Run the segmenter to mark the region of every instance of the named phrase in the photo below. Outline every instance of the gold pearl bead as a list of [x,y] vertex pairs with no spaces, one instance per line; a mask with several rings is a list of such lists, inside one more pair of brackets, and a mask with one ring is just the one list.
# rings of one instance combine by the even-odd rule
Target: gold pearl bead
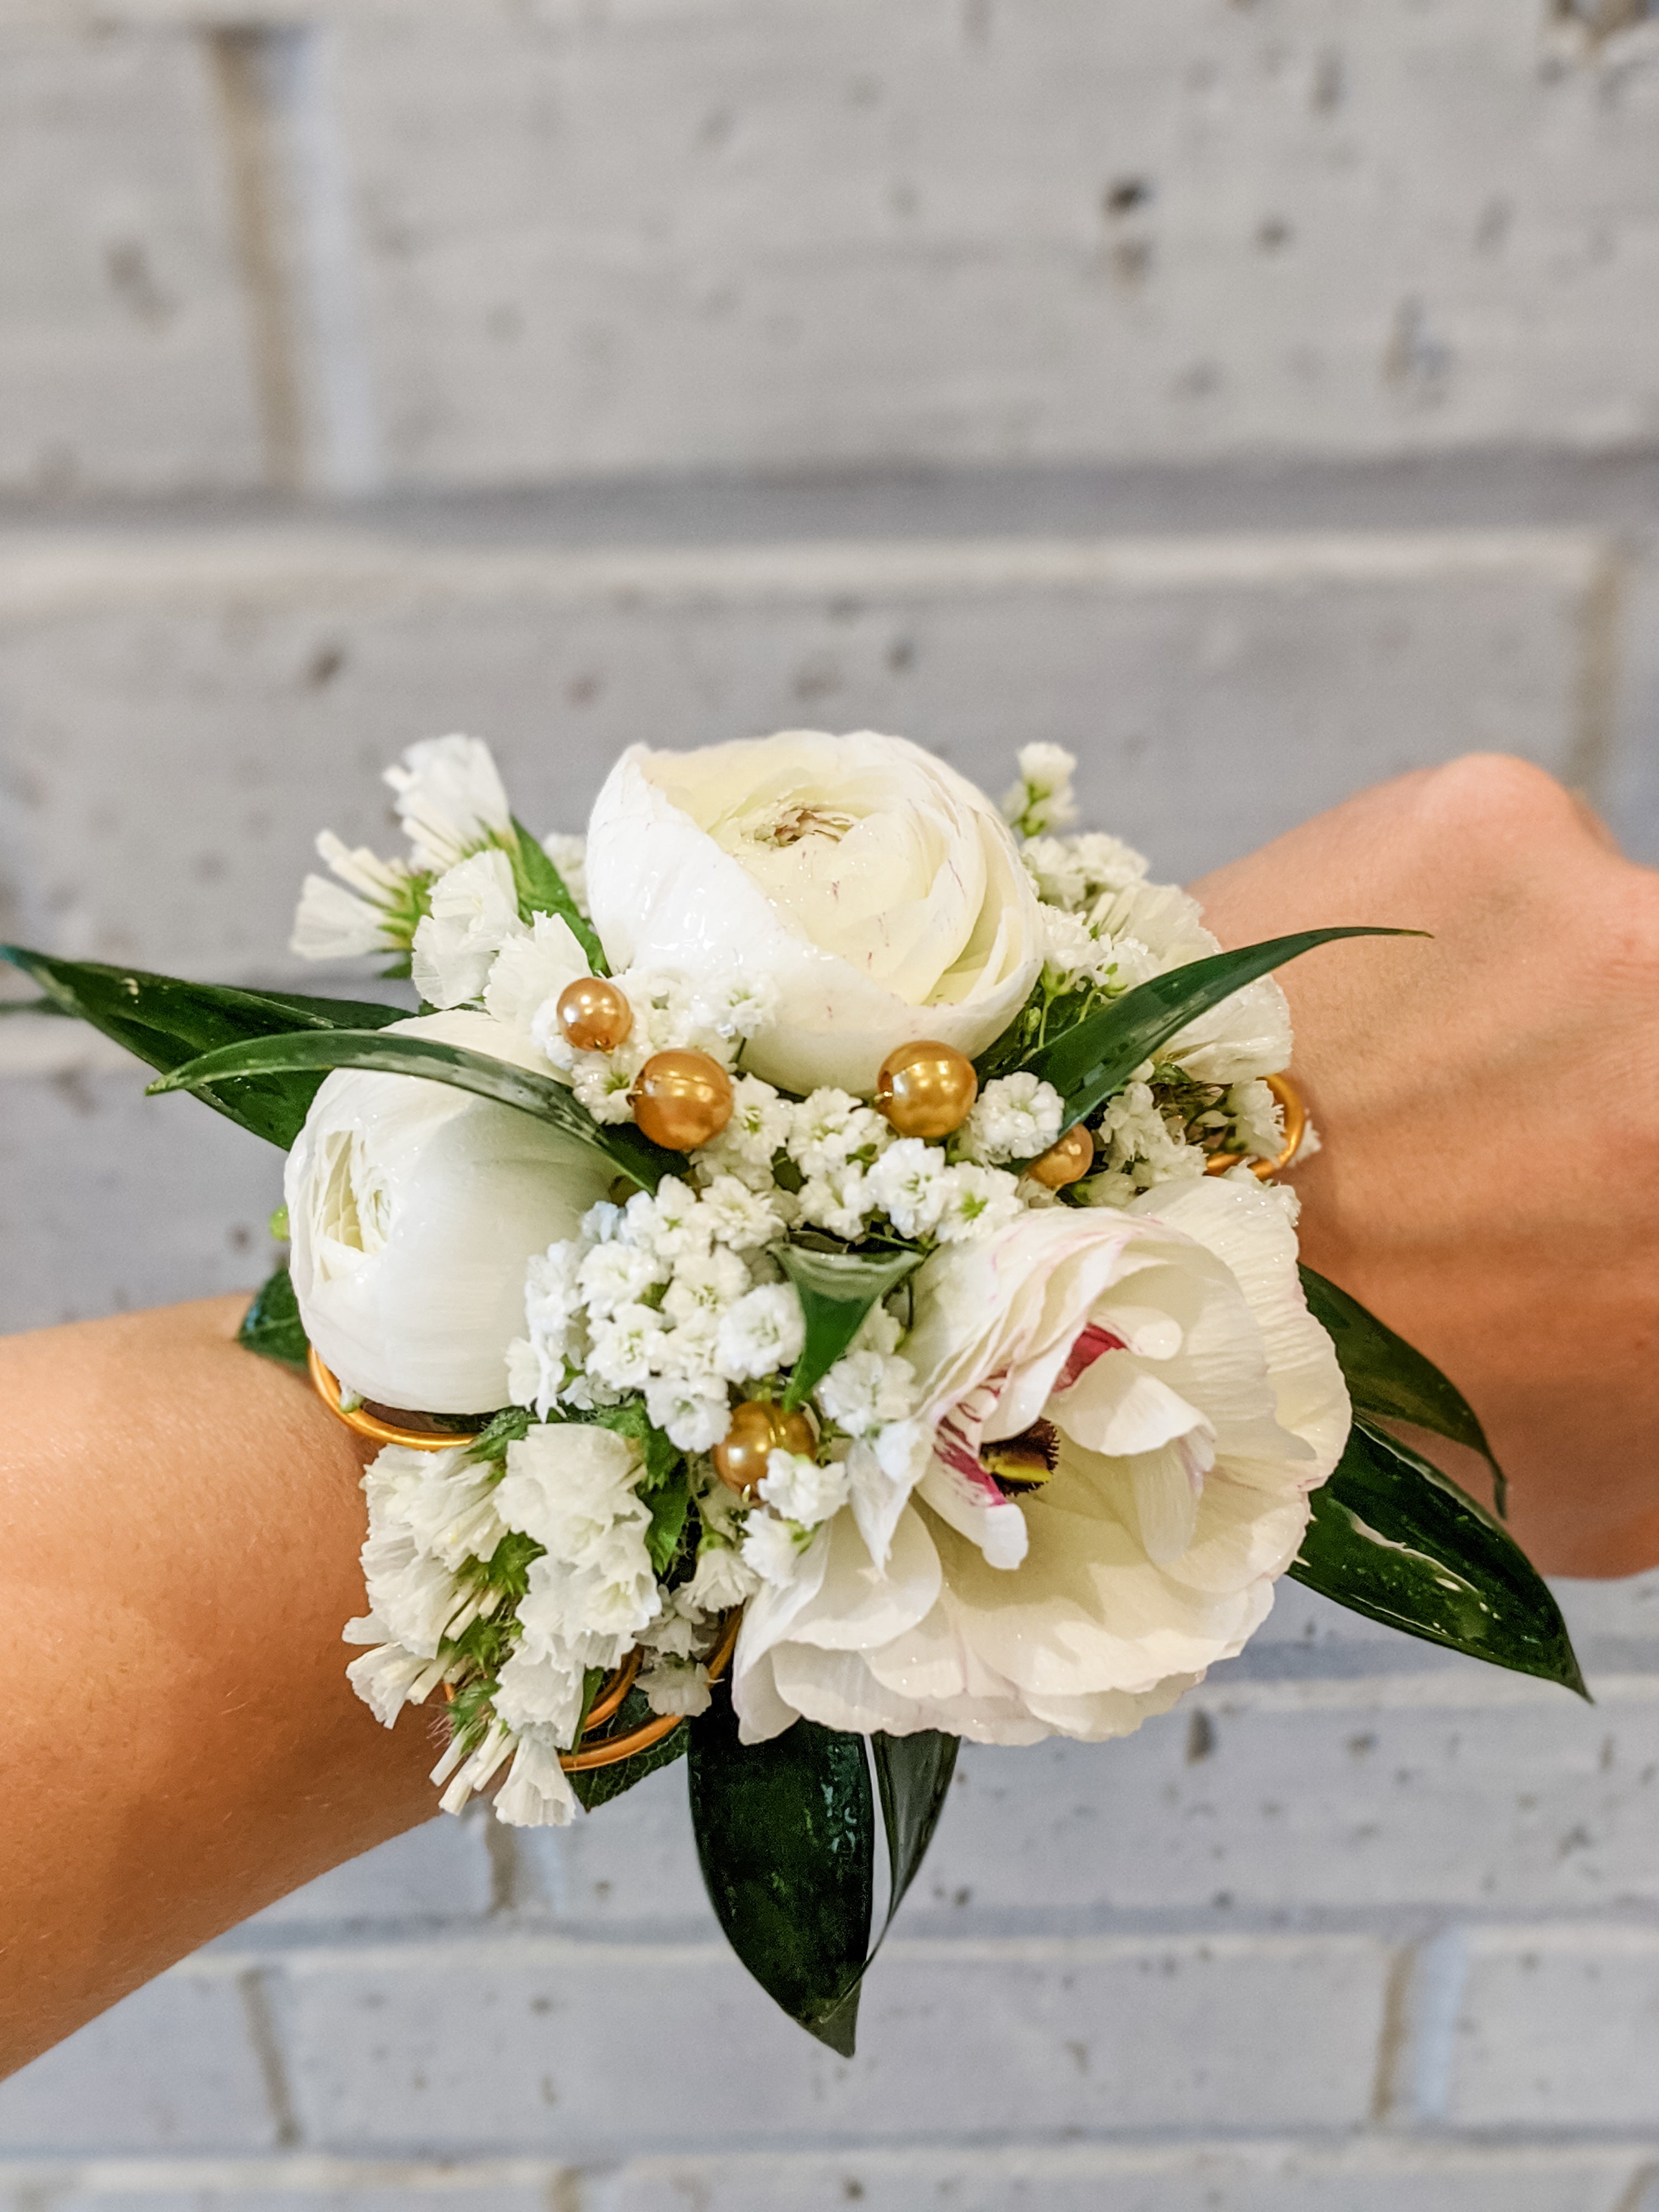
[[566,1042],[576,1049],[605,1053],[613,1051],[628,1037],[633,1024],[633,1011],[626,996],[611,981],[591,975],[571,982],[559,994],[556,1012],[558,1026]]
[[637,1126],[650,1140],[674,1152],[690,1152],[712,1141],[728,1123],[733,1109],[732,1086],[726,1072],[710,1056],[696,1051],[673,1049],[653,1054],[641,1067],[630,1098]]
[[779,1448],[808,1457],[816,1452],[817,1437],[810,1417],[803,1411],[787,1413],[775,1402],[747,1400],[734,1407],[726,1437],[714,1449],[713,1458],[716,1472],[725,1485],[740,1494],[751,1495],[766,1474],[771,1451]]
[[1094,1145],[1092,1135],[1080,1122],[1064,1133],[1048,1150],[1027,1165],[1024,1173],[1049,1189],[1057,1189],[1075,1182],[1089,1172],[1093,1164]]
[[885,1058],[878,1073],[874,1104],[901,1137],[941,1138],[959,1127],[974,1105],[978,1080],[970,1061],[954,1048],[936,1042],[917,1041],[898,1047]]

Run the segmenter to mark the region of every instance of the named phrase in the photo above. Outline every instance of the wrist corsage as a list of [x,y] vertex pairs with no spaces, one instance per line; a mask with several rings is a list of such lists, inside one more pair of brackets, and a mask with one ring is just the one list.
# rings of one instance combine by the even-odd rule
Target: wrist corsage
[[[1311,931],[1224,953],[1190,899],[1112,836],[1071,833],[1070,757],[1033,744],[1001,811],[946,764],[900,738],[792,732],[680,754],[631,748],[604,783],[585,836],[534,836],[513,814],[488,749],[463,736],[414,744],[389,775],[409,851],[390,860],[323,834],[292,943],[307,958],[384,957],[420,1008],[201,985],[9,948],[53,1007],[93,1022],[183,1089],[285,1150],[288,1261],[249,1310],[242,1340],[295,1366],[369,1444],[364,1613],[345,1628],[355,1690],[387,1727],[413,1705],[442,1712],[441,1806],[489,1790],[503,1821],[561,1824],[686,1753],[696,1842],[714,1908],[744,1964],[797,2021],[850,2053],[860,1979],[939,1821],[958,1745],[1117,1737],[1170,1707],[1261,1625],[1282,1574],[1407,1633],[1582,1689],[1553,1599],[1497,1519],[1395,1433],[1399,1424],[1490,1453],[1474,1413],[1432,1364],[1297,1258],[1295,1193],[1275,1179],[1317,1144],[1291,1079],[1289,1010],[1273,969],[1356,928]],[[884,1919],[876,1927],[878,1836],[884,1838]]]

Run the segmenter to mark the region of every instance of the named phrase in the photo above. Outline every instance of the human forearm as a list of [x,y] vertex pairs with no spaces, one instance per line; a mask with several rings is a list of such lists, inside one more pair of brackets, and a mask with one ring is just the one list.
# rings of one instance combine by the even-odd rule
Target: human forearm
[[8,1794],[0,1817],[0,1889],[8,1901],[0,1948],[0,2074],[10,2069],[191,1949],[299,1884],[429,1814],[432,1742],[422,1728],[380,1731],[346,1684],[341,1625],[362,1608],[360,1463],[350,1439],[300,1380],[234,1343],[245,1299],[225,1298],[0,1340],[0,1524],[6,1531],[0,1574],[12,1646]]

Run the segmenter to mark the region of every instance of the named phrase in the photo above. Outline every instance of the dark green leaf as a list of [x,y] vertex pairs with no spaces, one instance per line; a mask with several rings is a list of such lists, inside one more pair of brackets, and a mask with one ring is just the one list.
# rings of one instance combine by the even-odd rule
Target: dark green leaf
[[689,1775],[693,1824],[705,1883],[723,1929],[745,1967],[788,2015],[845,2057],[854,2051],[859,1982],[868,1950],[873,1907],[874,1806],[864,1740],[800,1720],[767,1743],[743,1746],[727,1690],[720,1684],[708,1711],[691,1723]]
[[[21,947],[0,945],[0,956],[32,977],[64,1012],[84,1019],[152,1066],[168,1072],[213,1049],[293,1031],[372,1030],[402,1018],[398,1007],[203,984],[100,963],[60,961]],[[216,1083],[198,1092],[206,1103],[253,1133],[285,1148],[294,1143],[322,1078],[320,1073],[264,1073]]]
[[667,1573],[678,1553],[690,1507],[690,1488],[682,1467],[657,1487],[641,1491],[641,1501],[650,1508],[652,1519],[644,1540],[655,1573],[660,1578]]
[[525,1437],[534,1419],[528,1408],[510,1406],[495,1413],[476,1435],[466,1454],[468,1460],[479,1464],[504,1461],[509,1446]]
[[589,959],[593,974],[607,976],[610,972],[601,944],[589,921],[581,914],[558,870],[538,840],[514,817],[513,825],[518,840],[516,848],[509,852],[521,915],[527,922],[538,910],[559,915],[567,922]]
[[309,1348],[288,1267],[284,1265],[276,1271],[256,1294],[239,1328],[236,1341],[254,1352],[306,1372]]
[[911,1251],[888,1255],[823,1252],[790,1243],[777,1255],[800,1297],[805,1324],[805,1344],[792,1372],[783,1403],[791,1410],[802,1405],[825,1373],[845,1352],[873,1305],[919,1265],[923,1255]]
[[1504,1515],[1507,1501],[1507,1481],[1488,1444],[1480,1421],[1453,1383],[1426,1357],[1383,1324],[1341,1289],[1304,1265],[1299,1271],[1310,1313],[1331,1337],[1354,1407],[1363,1414],[1403,1421],[1473,1449],[1484,1456],[1492,1470],[1498,1514]]
[[1029,1060],[1028,1068],[1061,1093],[1067,1127],[1085,1116],[1123,1087],[1134,1070],[1193,1021],[1252,981],[1309,950],[1329,942],[1351,937],[1423,935],[1413,930],[1346,927],[1299,933],[1194,961],[1140,984],[1073,1027]]
[[679,1157],[649,1144],[631,1124],[602,1126],[577,1102],[568,1086],[503,1060],[414,1035],[383,1035],[341,1030],[267,1036],[209,1053],[179,1067],[149,1087],[154,1093],[188,1088],[247,1074],[360,1067],[445,1082],[531,1115],[607,1157],[623,1176],[642,1188],[653,1188],[663,1175],[682,1165]]
[[1312,1495],[1312,1518],[1290,1576],[1349,1609],[1415,1636],[1506,1668],[1548,1679],[1587,1695],[1565,1623],[1551,1591],[1502,1525],[1425,1458],[1361,1420],[1356,1420],[1342,1459],[1327,1483]]
[[644,1462],[645,1472],[642,1488],[649,1491],[665,1482],[681,1464],[683,1455],[666,1434],[650,1421],[644,1402],[636,1397],[616,1406],[601,1407],[574,1417],[625,1436],[638,1444]]
[[960,1746],[957,1737],[935,1731],[921,1731],[902,1737],[877,1733],[871,1738],[889,1853],[891,1888],[884,1936],[921,1866],[943,1812]]
[[[612,1765],[574,1772],[568,1778],[579,1802],[590,1812],[627,1791],[651,1774],[685,1756],[688,1747],[688,1727],[683,1723],[653,1745]],[[637,1689],[631,1691],[618,1712],[614,1726],[617,1733],[625,1733],[653,1718],[649,1704]]]

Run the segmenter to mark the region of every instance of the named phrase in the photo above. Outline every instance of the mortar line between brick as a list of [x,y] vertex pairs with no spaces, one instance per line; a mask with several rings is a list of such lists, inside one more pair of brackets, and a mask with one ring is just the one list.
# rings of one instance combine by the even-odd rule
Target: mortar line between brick
[[254,2052],[273,2122],[275,2142],[279,2148],[292,2148],[302,2142],[302,2134],[293,2100],[285,2056],[270,2001],[270,1969],[258,1966],[236,1976],[236,1985],[243,2007],[250,2044]]

